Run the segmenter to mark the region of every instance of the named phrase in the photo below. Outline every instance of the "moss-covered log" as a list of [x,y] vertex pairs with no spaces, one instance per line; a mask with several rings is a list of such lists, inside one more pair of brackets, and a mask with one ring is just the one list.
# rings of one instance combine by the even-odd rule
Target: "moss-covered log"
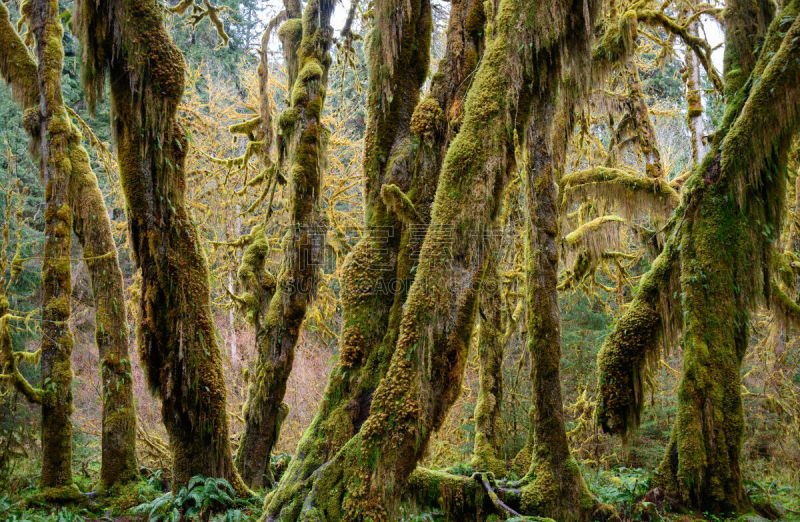
[[[261,488],[273,481],[268,475],[271,452],[280,432],[280,425],[286,415],[287,406],[282,403],[294,357],[294,350],[307,309],[316,289],[323,248],[325,229],[319,208],[326,139],[321,117],[331,59],[328,53],[332,36],[330,19],[334,3],[328,0],[313,0],[307,4],[302,23],[302,40],[298,46],[299,72],[292,91],[290,110],[295,114],[294,126],[282,129],[282,138],[286,141],[290,176],[290,229],[284,239],[284,259],[277,283],[257,332],[258,359],[254,379],[249,389],[243,412],[245,421],[236,460],[242,478],[249,486]],[[262,256],[261,266],[257,271],[264,272]]]
[[[499,210],[508,176],[514,166],[513,133],[525,131],[534,94],[549,86],[543,79],[560,72],[562,60],[569,56],[579,66],[579,56],[589,56],[588,49],[581,49],[581,55],[571,55],[568,43],[576,34],[584,36],[591,21],[583,18],[585,3],[560,2],[541,7],[516,0],[503,0],[497,14],[497,36],[488,43],[467,97],[461,126],[444,159],[431,215],[431,226],[423,242],[415,278],[402,311],[399,334],[388,371],[374,393],[369,414],[360,431],[348,441],[335,456],[310,475],[298,504],[297,518],[333,520],[384,520],[392,518],[404,484],[424,451],[431,434],[439,426],[458,393],[475,313],[478,291],[485,267],[486,251],[477,247],[474,237],[490,230]],[[265,517],[273,520],[289,514],[272,508],[268,497]],[[474,204],[463,205],[465,198]]]
[[210,309],[207,264],[184,203],[185,180],[184,161],[188,142],[176,120],[176,110],[184,89],[184,60],[165,28],[160,3],[154,0],[113,2],[77,1],[73,23],[82,44],[82,77],[91,104],[101,96],[107,77],[110,81],[113,118],[112,129],[116,141],[121,178],[126,200],[131,247],[143,277],[138,345],[150,388],[159,396],[173,456],[174,487],[180,487],[196,474],[227,478],[240,494],[248,492],[235,469],[229,445],[225,382]]

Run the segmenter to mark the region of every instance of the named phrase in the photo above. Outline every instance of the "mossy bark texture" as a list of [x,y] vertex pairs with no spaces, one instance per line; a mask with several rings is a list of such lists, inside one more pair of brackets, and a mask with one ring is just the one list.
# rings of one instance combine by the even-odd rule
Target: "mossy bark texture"
[[173,487],[184,485],[194,474],[226,478],[239,493],[248,493],[233,464],[229,442],[225,382],[209,302],[208,268],[197,235],[186,211],[184,161],[188,142],[176,120],[176,110],[183,92],[185,67],[182,55],[165,30],[161,4],[155,0],[112,2],[77,1],[73,23],[82,43],[83,79],[91,103],[101,95],[107,76],[110,82],[113,119],[112,130],[116,141],[121,178],[127,206],[130,240],[136,262],[142,272],[142,292],[137,341],[149,386],[162,400],[162,416],[168,433],[173,457]]
[[[411,279],[411,245],[420,240],[407,235],[401,239],[401,222],[383,201],[381,188],[386,184],[393,185],[400,191],[408,191],[413,175],[410,154],[411,120],[427,70],[431,19],[430,6],[426,1],[390,2],[394,7],[383,5],[376,11],[376,24],[385,26],[387,30],[378,34],[374,32],[369,36],[370,76],[364,166],[366,191],[365,195],[366,233],[346,259],[342,271],[342,299],[343,321],[338,359],[332,372],[317,414],[301,440],[294,456],[275,491],[265,499],[265,504],[280,520],[300,517],[305,495],[311,485],[307,478],[332,457],[361,426],[368,415],[373,392],[386,368],[397,333],[398,311],[405,299],[405,291]],[[395,49],[383,69],[380,64],[389,47]],[[400,24],[401,30],[388,30],[392,24]]]
[[[558,72],[566,54],[565,41],[592,24],[583,17],[585,4],[562,2],[540,6],[517,0],[502,0],[497,15],[497,36],[488,43],[467,98],[459,132],[449,146],[442,168],[431,213],[431,223],[422,245],[415,277],[402,311],[398,339],[386,374],[373,394],[369,415],[359,431],[329,460],[308,477],[311,487],[303,487],[295,518],[322,520],[391,520],[404,485],[422,455],[432,432],[440,426],[446,412],[458,394],[487,253],[474,239],[488,233],[497,217],[508,176],[514,166],[513,141],[515,130],[524,132],[530,113],[532,97],[545,82],[534,81],[543,70]],[[281,503],[274,510],[270,502],[281,498],[267,497],[266,519],[288,518]],[[376,5],[376,11],[390,6]]]
[[[502,366],[505,343],[504,343],[500,277],[498,271],[498,260],[496,255],[490,253],[480,295],[480,315],[477,338],[477,344],[479,363],[479,390],[474,412],[475,424],[475,439],[471,464],[476,470],[490,471],[498,477],[504,476],[507,467],[502,458],[502,429],[501,406],[503,399],[503,379]],[[486,245],[492,248],[498,245]]]
[[[666,256],[677,256],[685,367],[678,395],[678,417],[655,483],[683,505],[714,513],[744,512],[751,507],[742,485],[740,458],[744,422],[741,394],[741,364],[749,339],[749,313],[756,303],[770,300],[772,254],[782,216],[785,193],[785,172],[789,146],[798,129],[800,109],[800,21],[797,17],[800,1],[787,2],[764,32],[771,14],[770,2],[730,1],[726,7],[725,90],[729,100],[722,122],[703,161],[695,169],[684,186],[678,220],[666,248],[645,278],[636,298],[653,290],[644,284],[658,280]],[[609,398],[631,394],[623,387],[636,385],[629,380],[610,379],[602,363],[628,339],[627,330],[636,331],[645,342],[629,353],[640,358],[639,349],[649,349],[662,316],[652,304],[645,315],[630,306],[601,350],[600,387],[607,407],[613,403]],[[606,417],[620,422],[603,422],[608,431],[624,433],[630,426],[624,412]],[[655,294],[674,292],[665,285]]]
[[315,419],[304,435],[293,458],[276,491],[264,502],[274,519],[293,519],[306,512],[303,503],[313,484],[309,477],[323,467],[362,426],[369,412],[374,392],[389,365],[399,331],[400,320],[408,289],[414,279],[421,244],[425,234],[440,168],[447,146],[460,125],[468,76],[474,70],[480,55],[483,35],[477,22],[473,31],[467,30],[467,18],[480,1],[458,0],[451,7],[447,47],[439,71],[432,81],[430,96],[420,100],[419,93],[427,74],[431,24],[430,4],[426,2],[380,2],[376,11],[376,24],[368,41],[370,70],[365,158],[365,202],[367,233],[344,262],[342,290],[343,323],[339,356]]
[[[107,211],[95,176],[91,169],[88,153],[82,145],[79,130],[68,120],[67,155],[70,161],[69,181],[67,198],[71,216],[72,228],[79,240],[90,277],[96,313],[96,341],[100,358],[103,409],[101,481],[105,487],[132,479],[139,473],[135,452],[135,430],[136,422],[128,348],[128,333],[122,277]],[[39,86],[29,79],[35,79],[36,63],[14,28],[9,24],[8,12],[3,5],[1,9],[3,41],[1,45],[10,68],[2,70],[2,75],[11,86],[23,109],[33,108],[39,101]],[[32,134],[39,133],[38,118],[26,118],[26,129]],[[39,143],[39,136],[34,136],[34,142]]]
[[70,256],[71,238],[71,213],[68,202],[69,183],[71,164],[69,155],[70,125],[63,103],[61,88],[61,68],[63,60],[62,29],[58,20],[58,0],[33,0],[24,6],[24,15],[35,37],[38,71],[41,168],[45,185],[45,239],[42,272],[42,335],[40,369],[44,393],[42,403],[42,467],[40,481],[40,488],[67,488],[73,485],[71,470],[72,452],[72,371],[70,359],[74,341],[69,328],[71,284]]
[[128,331],[123,280],[107,210],[95,175],[91,169],[87,152],[80,144],[78,129],[71,125],[73,134],[70,146],[72,165],[69,193],[73,229],[82,247],[84,260],[88,269],[95,307],[95,338],[99,355],[102,390],[101,482],[104,487],[133,480],[139,475],[136,454],[136,417],[133,393],[133,381],[128,350]]
[[292,90],[290,110],[297,116],[292,127],[282,129],[282,138],[286,143],[290,166],[290,228],[284,239],[284,260],[274,293],[269,302],[263,324],[259,325],[257,344],[259,355],[254,380],[249,389],[244,411],[245,422],[236,459],[236,463],[244,481],[252,487],[263,487],[272,481],[268,475],[271,452],[280,432],[280,425],[286,415],[288,407],[282,403],[294,357],[294,350],[307,309],[316,289],[323,248],[325,228],[320,211],[319,199],[324,162],[325,130],[322,126],[321,116],[331,59],[328,53],[332,37],[332,30],[329,24],[334,5],[330,0],[312,0],[307,4],[302,23],[302,39],[297,47],[299,72]]

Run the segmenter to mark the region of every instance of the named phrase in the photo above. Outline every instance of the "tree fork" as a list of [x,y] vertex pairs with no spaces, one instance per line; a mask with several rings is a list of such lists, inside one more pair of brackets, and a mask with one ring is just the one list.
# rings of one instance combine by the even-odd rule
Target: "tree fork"
[[312,0],[307,4],[302,24],[302,39],[298,45],[299,72],[292,90],[290,111],[296,116],[293,128],[283,130],[283,137],[290,136],[287,150],[290,161],[290,228],[285,239],[283,266],[266,312],[265,323],[260,330],[257,344],[259,356],[254,382],[250,386],[244,410],[245,423],[236,459],[243,480],[252,487],[263,487],[273,480],[268,476],[271,452],[280,432],[280,424],[286,415],[288,407],[282,403],[293,362],[294,350],[307,309],[316,288],[324,241],[325,227],[319,212],[319,200],[324,160],[324,132],[321,116],[331,59],[328,52],[332,40],[332,30],[329,24],[334,5],[331,0]]

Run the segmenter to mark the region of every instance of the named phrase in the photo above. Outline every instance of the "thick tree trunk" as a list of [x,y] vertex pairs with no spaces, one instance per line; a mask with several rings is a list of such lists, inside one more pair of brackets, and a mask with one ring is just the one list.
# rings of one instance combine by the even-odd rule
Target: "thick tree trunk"
[[136,453],[136,416],[133,395],[133,382],[128,347],[128,330],[123,280],[108,215],[96,177],[91,168],[86,150],[81,146],[77,129],[71,125],[73,134],[70,149],[72,161],[69,195],[73,229],[81,245],[90,278],[95,308],[95,337],[100,360],[102,404],[102,440],[101,484],[105,487],[135,479],[139,474]]
[[[529,125],[526,140],[527,159],[526,201],[527,213],[526,230],[527,344],[531,359],[531,377],[533,396],[530,414],[530,467],[523,481],[521,507],[524,513],[551,517],[557,520],[596,520],[605,518],[604,513],[597,511],[598,502],[590,493],[583,479],[577,462],[570,451],[565,428],[560,375],[561,343],[560,318],[558,303],[558,222],[556,172],[564,165],[555,163],[554,156],[563,162],[563,140],[553,144],[555,103],[555,97],[545,97],[536,107],[537,119]],[[569,95],[562,97],[561,117],[571,121],[572,103]]]
[[[484,273],[486,253],[475,240],[490,230],[497,217],[508,175],[514,166],[513,130],[524,132],[530,113],[531,97],[549,85],[531,81],[561,74],[561,59],[568,55],[574,66],[588,70],[588,64],[581,64],[579,59],[590,54],[584,47],[574,55],[569,44],[577,39],[585,43],[593,20],[584,18],[586,4],[559,3],[540,8],[517,0],[503,0],[498,11],[497,36],[488,45],[466,99],[463,122],[445,157],[431,216],[431,224],[421,250],[415,279],[401,315],[399,337],[387,372],[374,393],[369,416],[358,433],[349,440],[334,457],[309,477],[312,485],[301,498],[302,519],[386,520],[393,516],[402,487],[421,456],[433,431],[438,428],[460,389],[467,345],[472,329],[478,290]],[[268,504],[265,517],[277,520],[283,513]]]
[[121,178],[128,211],[130,239],[136,261],[142,272],[141,318],[138,330],[138,345],[150,387],[162,399],[162,412],[173,456],[173,488],[185,484],[194,474],[226,478],[240,494],[248,492],[233,464],[228,437],[225,382],[209,302],[208,270],[195,229],[190,221],[184,203],[184,159],[188,143],[176,120],[176,109],[183,92],[184,60],[164,27],[160,4],[154,0],[115,2],[76,2],[74,22],[83,44],[83,78],[91,102],[102,93],[107,74],[110,79],[113,116],[112,128],[117,144]]
[[294,357],[294,351],[307,308],[315,292],[324,244],[325,227],[318,209],[325,150],[321,116],[331,59],[328,53],[333,32],[329,24],[334,4],[329,0],[312,0],[307,5],[303,20],[299,60],[299,73],[292,90],[291,105],[284,114],[291,114],[291,118],[282,115],[283,126],[281,136],[287,143],[290,173],[290,229],[285,240],[284,260],[275,291],[270,300],[257,342],[259,355],[254,380],[249,389],[244,412],[245,423],[236,459],[243,480],[252,487],[262,487],[272,482],[269,472],[270,456],[288,409],[283,400]]
[[[603,399],[599,413],[605,429],[624,434],[630,424],[626,409],[613,406],[617,397],[631,397],[631,387],[641,389],[632,379],[615,379],[607,370],[623,368],[627,355],[642,360],[641,350],[650,348],[640,341],[654,338],[654,330],[666,320],[654,305],[660,294],[672,295],[665,267],[676,257],[679,262],[684,359],[684,371],[678,395],[678,415],[669,445],[655,481],[671,497],[687,506],[716,514],[747,511],[751,503],[744,492],[739,461],[744,424],[740,380],[741,362],[749,340],[748,314],[754,305],[770,298],[775,231],[779,230],[785,197],[785,171],[789,145],[798,129],[800,106],[800,21],[797,17],[800,1],[790,1],[774,19],[763,39],[765,23],[771,18],[770,2],[730,1],[726,7],[725,90],[729,100],[723,120],[706,156],[686,182],[675,228],[662,254],[644,278],[633,304],[641,297],[650,305],[640,314],[641,307],[630,307],[609,337],[601,353],[600,383]],[[624,413],[608,415],[602,412],[609,407]]]

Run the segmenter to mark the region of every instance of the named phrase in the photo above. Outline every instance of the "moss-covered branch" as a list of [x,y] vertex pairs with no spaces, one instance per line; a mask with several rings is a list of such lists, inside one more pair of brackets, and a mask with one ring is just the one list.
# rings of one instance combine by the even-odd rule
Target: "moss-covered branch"
[[670,239],[662,252],[654,261],[649,271],[643,275],[634,299],[615,322],[614,328],[605,341],[598,355],[598,387],[600,396],[596,414],[598,422],[605,432],[624,434],[638,426],[641,411],[644,401],[644,390],[650,365],[658,356],[658,349],[663,343],[667,346],[676,339],[677,331],[676,323],[679,319],[675,297],[677,289],[677,252],[674,245],[676,240]]
[[651,214],[655,211],[663,218],[670,216],[680,202],[679,194],[662,178],[645,177],[624,170],[602,167],[594,167],[565,175],[561,180],[561,185],[564,189],[564,198],[567,203],[591,198],[599,198],[616,204],[626,217],[634,218]]
[[[30,402],[34,404],[42,404],[44,393],[42,389],[34,387],[20,372],[17,366],[20,360],[26,358],[29,352],[22,353],[13,351],[9,322],[14,318],[8,311],[8,301],[5,295],[0,294],[0,380],[10,385],[20,393]],[[39,358],[37,354],[36,361],[31,360],[25,362],[37,363]]]

